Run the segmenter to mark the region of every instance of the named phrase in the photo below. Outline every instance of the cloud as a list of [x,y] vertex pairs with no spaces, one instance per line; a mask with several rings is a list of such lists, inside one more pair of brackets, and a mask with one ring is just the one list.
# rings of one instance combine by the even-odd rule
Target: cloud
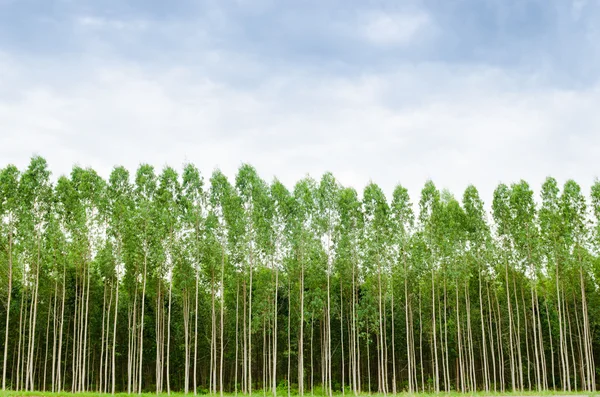
[[423,12],[407,13],[395,13],[371,12],[363,19],[361,29],[362,33],[366,39],[374,44],[383,46],[398,45],[403,46],[411,43],[432,24],[429,15]]
[[[218,166],[232,178],[241,162],[253,163],[266,180],[277,177],[289,186],[308,173],[317,178],[325,171],[332,171],[342,183],[361,190],[372,179],[390,193],[396,183],[405,184],[415,199],[428,177],[459,196],[468,184],[475,183],[488,203],[496,183],[526,179],[537,189],[547,175],[552,174],[560,180],[574,178],[587,188],[596,176],[595,159],[600,146],[600,117],[595,110],[600,104],[600,91],[594,87],[579,92],[545,87],[526,87],[523,77],[488,68],[456,68],[449,70],[442,64],[399,67],[397,71],[354,78],[286,73],[272,76],[257,86],[243,88],[198,74],[190,66],[155,70],[113,62],[112,67],[99,67],[64,86],[53,87],[36,83],[22,83],[20,98],[0,99],[0,125],[4,126],[0,140],[0,157],[23,168],[33,152],[47,157],[54,173],[68,173],[74,164],[93,167],[106,177],[114,165],[123,164],[133,171],[141,161],[151,163],[159,169],[168,164],[179,168],[185,161],[195,162],[206,175]],[[412,101],[395,94],[409,91]],[[28,74],[27,65],[18,65],[23,76]]]
[[586,5],[588,1],[586,0],[574,0],[572,1],[571,10],[573,18],[577,20],[581,17],[581,14]]
[[76,18],[77,24],[85,28],[94,29],[126,30],[133,30],[138,31],[146,29],[148,26],[148,21],[140,20],[141,19],[129,20],[114,19],[89,15],[87,16],[80,16]]
[[[454,22],[429,9],[393,10],[370,9],[355,13],[312,13],[307,8],[297,19],[266,2],[251,17],[222,8],[181,19],[174,16],[165,21],[146,15],[93,12],[71,14],[62,33],[77,37],[77,47],[61,53],[20,52],[0,47],[0,76],[0,104],[0,158],[24,168],[33,152],[47,157],[55,174],[68,173],[74,164],[93,167],[106,177],[114,165],[121,164],[133,171],[140,162],[178,167],[187,161],[195,162],[206,175],[218,166],[232,178],[242,161],[254,164],[266,180],[276,176],[289,186],[308,173],[317,178],[325,171],[331,171],[345,184],[361,190],[372,179],[390,193],[397,182],[406,185],[414,199],[428,178],[459,196],[468,184],[475,183],[488,203],[496,183],[526,179],[537,189],[548,174],[563,180],[573,177],[587,189],[597,175],[596,158],[600,147],[599,82],[591,77],[588,84],[570,85],[558,80],[551,56],[548,69],[513,67],[494,60],[476,61],[460,54],[422,55],[416,46],[436,34],[432,48],[442,48]],[[483,35],[478,45],[490,47],[487,41],[493,34]],[[512,57],[515,46],[499,47]],[[453,38],[462,41],[466,29]]]

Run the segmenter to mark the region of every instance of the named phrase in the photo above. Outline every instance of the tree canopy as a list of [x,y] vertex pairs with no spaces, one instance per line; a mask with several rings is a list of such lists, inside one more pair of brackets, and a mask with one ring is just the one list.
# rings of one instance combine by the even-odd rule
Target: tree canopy
[[407,189],[398,184],[389,198],[376,183],[369,183],[361,194],[326,173],[318,180],[307,177],[288,187],[277,180],[265,182],[251,165],[243,164],[233,180],[218,170],[207,176],[190,163],[180,172],[170,167],[159,170],[145,163],[135,171],[116,166],[106,181],[92,169],[74,167],[70,174],[53,180],[46,160],[35,156],[23,171],[10,164],[0,171],[0,315],[3,389],[35,391],[161,392],[210,393],[267,391],[278,394],[389,392],[458,391],[595,390],[596,358],[600,356],[600,181],[594,184],[588,198],[576,182],[568,179],[562,187],[551,177],[542,184],[538,197],[527,181],[498,185],[488,208],[473,185],[457,197],[426,180],[419,197],[412,200]]

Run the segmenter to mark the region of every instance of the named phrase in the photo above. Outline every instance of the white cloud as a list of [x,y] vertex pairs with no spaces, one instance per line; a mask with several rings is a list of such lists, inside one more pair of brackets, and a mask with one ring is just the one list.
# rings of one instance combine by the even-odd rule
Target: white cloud
[[361,31],[365,38],[369,41],[377,45],[407,45],[414,41],[417,36],[430,26],[431,22],[429,15],[423,12],[405,13],[393,13],[373,12],[368,14],[362,22]]
[[93,29],[127,30],[145,30],[148,26],[148,22],[140,19],[129,20],[125,20],[95,16],[91,15],[84,16],[79,16],[75,18],[78,25],[84,28]]
[[[113,67],[93,70],[65,86],[55,87],[19,80],[20,97],[0,98],[0,158],[24,168],[33,152],[45,156],[55,173],[68,173],[74,164],[93,167],[106,177],[113,165],[122,164],[134,171],[140,162],[148,162],[160,169],[167,164],[178,167],[186,161],[194,162],[206,175],[219,166],[232,178],[241,162],[253,163],[266,180],[276,176],[289,186],[308,173],[318,178],[325,171],[331,171],[344,183],[360,190],[372,179],[390,193],[398,181],[409,188],[412,196],[416,198],[426,179],[432,178],[440,188],[447,187],[459,197],[468,184],[475,183],[488,203],[496,183],[527,179],[537,190],[547,175],[551,174],[563,181],[573,177],[587,189],[597,174],[596,160],[600,147],[600,115],[595,110],[600,104],[600,92],[596,89],[569,91],[547,88],[524,89],[524,78],[485,68],[449,68],[444,65],[422,65],[412,68],[400,66],[397,72],[360,78],[333,78],[329,76],[283,74],[264,81],[258,88],[242,89],[194,72],[194,68],[181,67],[157,71],[115,63]],[[28,73],[26,65],[18,65],[23,77]]]
[[571,10],[573,18],[577,21],[581,16],[582,11],[586,5],[588,1],[586,0],[572,0]]

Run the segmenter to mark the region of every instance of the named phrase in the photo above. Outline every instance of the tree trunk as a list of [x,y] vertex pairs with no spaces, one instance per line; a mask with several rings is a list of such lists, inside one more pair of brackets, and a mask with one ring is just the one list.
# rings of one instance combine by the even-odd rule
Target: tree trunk
[[300,315],[299,332],[298,355],[298,392],[301,397],[304,395],[304,358],[303,354],[304,348],[303,334],[304,328],[304,268],[302,246],[300,248],[300,262],[301,266],[300,287]]
[[433,337],[434,363],[434,376],[435,392],[439,393],[440,389],[439,382],[439,370],[438,357],[436,335],[437,331],[436,327],[436,323],[435,318],[436,320],[435,297],[435,289],[434,272],[432,268],[431,272],[432,288],[432,331]]
[[343,320],[343,306],[342,283],[342,277],[340,277],[340,327],[341,349],[341,381],[342,395],[345,396],[345,372],[344,351],[344,343]]
[[220,379],[219,384],[221,397],[223,397],[223,368],[224,346],[224,303],[225,299],[224,292],[224,272],[225,254],[224,249],[222,246],[221,275],[221,294],[220,323]]
[[277,322],[278,308],[278,269],[275,264],[275,294],[274,299],[273,336],[273,351],[272,374],[272,389],[273,397],[276,397],[277,385],[276,377],[277,369],[277,343],[278,335],[277,328],[278,320]]
[[118,275],[115,275],[115,287],[116,289],[115,308],[113,326],[113,331],[112,354],[112,381],[111,394],[113,395],[115,394],[116,382],[116,346],[117,324],[118,315],[119,299],[119,282]]
[[172,296],[172,277],[169,284],[169,297],[168,312],[167,339],[167,343],[166,366],[166,374],[167,392],[169,396],[171,392],[170,383],[170,352],[171,330],[171,318]]
[[142,386],[143,354],[143,338],[144,322],[145,300],[146,285],[147,269],[147,251],[144,247],[144,264],[143,283],[143,287],[141,301],[140,331],[139,338],[139,354],[138,375],[138,382],[137,391],[141,396],[142,390]]
[[236,345],[235,358],[235,373],[234,386],[235,394],[237,397],[238,391],[238,369],[239,363],[238,354],[239,344],[238,340],[239,330],[239,281],[238,279],[236,290],[236,327],[235,325],[236,332],[235,347]]
[[62,288],[61,311],[61,317],[59,335],[58,349],[57,366],[57,384],[56,391],[59,392],[62,390],[62,380],[61,376],[62,354],[63,330],[64,326],[65,299],[66,289],[66,262],[63,265],[63,277]]
[[13,268],[12,261],[12,227],[9,233],[8,256],[8,287],[6,320],[5,329],[4,351],[3,358],[2,390],[5,391],[6,389],[6,380],[7,358],[8,348],[9,334],[10,314],[12,291],[12,272]]

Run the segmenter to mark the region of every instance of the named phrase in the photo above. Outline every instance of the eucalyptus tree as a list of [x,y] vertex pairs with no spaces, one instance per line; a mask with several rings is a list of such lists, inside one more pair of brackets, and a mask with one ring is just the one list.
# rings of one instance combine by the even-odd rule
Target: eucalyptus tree
[[[266,183],[259,177],[254,168],[246,164],[241,166],[236,177],[235,186],[237,193],[240,197],[243,210],[243,223],[245,231],[245,254],[249,277],[247,304],[248,309],[247,320],[247,333],[244,352],[246,365],[244,370],[246,385],[245,390],[252,395],[252,350],[253,316],[252,312],[253,274],[256,266],[265,258],[269,240],[268,233],[269,222],[265,216],[265,205],[268,195],[268,189]],[[246,305],[246,298],[243,303]]]
[[[495,222],[498,243],[502,262],[504,262],[504,274],[506,302],[509,328],[508,332],[509,346],[509,361],[511,385],[511,390],[521,389],[523,384],[522,375],[521,352],[521,348],[515,336],[519,328],[514,326],[514,319],[513,306],[511,302],[511,293],[509,271],[509,267],[511,267],[510,274],[514,276],[511,265],[511,257],[512,243],[510,237],[510,229],[512,226],[512,216],[510,208],[510,202],[511,190],[506,184],[500,184],[494,192],[492,208],[493,218]],[[512,298],[516,301],[519,298],[515,294]],[[502,392],[504,384],[502,381]],[[501,339],[498,340],[502,343]]]
[[258,321],[262,317],[263,329],[263,335],[262,352],[263,360],[262,371],[263,375],[262,390],[266,397],[267,385],[272,385],[270,357],[273,352],[269,349],[273,346],[270,340],[273,336],[273,324],[277,317],[270,303],[276,291],[274,284],[275,276],[273,266],[275,255],[276,228],[274,223],[275,211],[275,203],[271,194],[271,188],[260,178],[253,194],[255,202],[256,218],[252,221],[256,223],[257,237],[258,257],[260,265],[260,278],[255,288],[258,307],[257,306]]
[[133,292],[133,302],[130,302],[129,325],[128,382],[128,393],[142,393],[145,313],[145,307],[148,276],[152,274],[155,263],[155,253],[160,245],[156,243],[155,200],[157,185],[157,178],[152,166],[145,164],[139,167],[136,173],[133,195],[135,210],[132,218],[135,226],[135,255],[131,264],[132,268],[128,269],[131,284],[129,293]]
[[564,232],[563,222],[561,218],[561,207],[558,184],[554,178],[547,178],[542,187],[541,195],[542,201],[539,216],[540,220],[541,242],[545,256],[545,260],[549,271],[553,270],[556,298],[556,308],[558,317],[559,339],[559,357],[558,364],[561,375],[560,379],[563,390],[570,390],[570,366],[567,348],[567,324],[565,315],[564,296],[561,286],[562,281],[560,276],[565,265],[566,257],[563,244]]
[[383,191],[372,182],[365,189],[363,196],[363,207],[365,219],[365,263],[367,267],[374,266],[375,268],[370,271],[376,279],[377,293],[378,330],[376,332],[377,337],[378,379],[378,391],[386,395],[388,390],[387,368],[386,329],[384,325],[385,297],[387,286],[387,276],[390,263],[389,253],[390,227],[390,209]]
[[[492,330],[485,325],[492,322],[492,315],[488,309],[488,320],[486,321],[484,313],[484,309],[490,306],[489,298],[486,306],[484,303],[483,285],[485,281],[487,287],[488,280],[491,276],[491,269],[488,264],[491,248],[491,232],[486,219],[484,204],[477,190],[474,186],[471,185],[465,190],[462,201],[465,214],[465,229],[467,241],[467,257],[474,262],[478,278],[478,291],[479,311],[481,331],[481,345],[480,349],[482,354],[483,387],[486,392],[490,391],[492,380],[491,372],[495,379],[495,357],[492,338],[487,336]],[[472,358],[472,363],[474,366],[474,361]],[[490,365],[491,360],[494,364]],[[472,342],[472,336],[469,340]],[[494,388],[496,383],[494,380]]]
[[89,364],[88,347],[89,309],[93,260],[104,243],[106,231],[101,209],[104,205],[105,195],[105,182],[96,172],[90,169],[75,167],[71,173],[72,213],[68,229],[73,240],[72,248],[73,262],[80,264],[79,274],[81,282],[80,299],[77,307],[79,312],[76,318],[78,323],[74,330],[74,338],[76,345],[77,357],[74,361],[73,368],[74,379],[73,389],[77,391],[85,391],[87,387],[86,379]]
[[189,391],[190,383],[191,367],[193,356],[192,347],[193,329],[192,325],[193,321],[193,316],[197,317],[196,310],[193,310],[194,304],[194,295],[196,280],[196,266],[193,242],[193,234],[184,228],[181,237],[175,241],[172,247],[173,261],[173,267],[172,282],[175,293],[175,304],[181,304],[181,317],[183,320],[183,324],[179,323],[180,318],[176,317],[172,320],[172,324],[182,326],[183,330],[183,343],[178,338],[179,334],[175,328],[173,339],[175,350],[183,349],[183,364],[175,363],[174,367],[179,368],[178,364],[184,368],[180,371],[176,371],[176,376],[178,372],[183,374],[183,391],[186,395]]
[[[220,254],[226,253],[232,272],[230,279],[232,286],[234,279],[236,284],[235,303],[235,365],[234,384],[235,394],[238,392],[239,353],[241,343],[242,351],[242,391],[246,394],[248,385],[247,358],[247,318],[247,277],[246,279],[248,245],[247,226],[243,202],[235,187],[231,185],[224,175],[217,171],[211,179],[211,186],[216,184],[220,193],[216,194],[211,190],[210,194],[212,202],[216,205],[220,215],[220,224],[224,228],[220,235],[222,239],[220,247]],[[212,225],[206,229],[207,235],[216,236],[214,232],[216,223],[215,213],[212,207],[207,220],[207,225]],[[240,318],[240,283],[242,284],[243,300],[243,307],[242,326],[244,330],[241,340],[239,336],[240,328],[239,322]]]
[[[194,321],[193,378],[193,385],[194,395],[198,394],[197,393],[198,333],[198,321],[199,313],[198,309],[199,291],[199,281],[200,267],[206,215],[207,199],[202,176],[196,167],[191,164],[187,164],[184,168],[182,179],[182,199],[184,231],[187,235],[189,259],[193,265],[194,275]],[[184,308],[185,352],[185,368],[184,391],[187,395],[189,385],[190,361],[188,328],[190,307],[189,304]],[[188,302],[189,296],[188,288],[184,288],[184,302]]]
[[13,280],[15,256],[15,239],[18,238],[18,231],[16,226],[20,203],[19,196],[19,184],[20,172],[14,165],[10,165],[0,171],[0,231],[3,245],[5,249],[2,257],[3,269],[6,269],[6,302],[6,316],[2,372],[2,391],[6,390],[6,378],[8,362],[8,352],[10,321],[11,300],[13,291]]
[[[278,324],[279,302],[278,298],[279,284],[279,273],[284,270],[283,261],[290,255],[291,247],[291,219],[294,209],[293,197],[287,188],[280,181],[276,180],[270,185],[270,195],[272,198],[274,207],[273,220],[273,254],[274,256],[272,266],[275,273],[275,281],[273,303],[273,318],[272,365],[272,379],[271,388],[274,397],[276,397],[277,391],[277,368],[278,346]],[[290,312],[287,317],[291,316]]]
[[[311,247],[316,237],[316,233],[318,218],[316,218],[316,212],[318,204],[317,199],[317,186],[314,180],[310,178],[304,178],[295,185],[293,193],[296,208],[294,220],[294,252],[299,269],[299,278],[298,282],[299,292],[299,302],[300,318],[298,324],[299,329],[298,336],[298,391],[301,396],[304,395],[304,341],[305,305],[304,301],[305,295],[305,277],[306,263],[310,257]],[[325,378],[325,374],[323,370],[322,376],[324,384]]]
[[334,235],[339,217],[337,211],[336,204],[339,187],[335,179],[331,173],[325,173],[322,178],[317,191],[318,219],[319,233],[322,244],[327,256],[326,272],[327,284],[327,296],[326,317],[324,322],[326,343],[324,346],[326,350],[324,354],[326,369],[326,387],[330,397],[332,394],[332,373],[331,330],[331,277],[333,260],[335,256],[334,247],[336,237]]
[[236,179],[236,189],[242,201],[243,215],[244,243],[242,248],[248,276],[248,287],[246,278],[243,279],[243,304],[244,308],[243,325],[244,329],[243,343],[242,388],[243,392],[252,394],[252,293],[253,269],[255,265],[256,250],[256,229],[253,220],[255,203],[253,199],[254,183],[258,178],[254,169],[249,166],[242,166],[238,172]]
[[[338,270],[340,281],[347,276],[348,267],[350,267],[351,281],[351,296],[350,311],[349,332],[349,359],[350,374],[349,379],[354,395],[358,395],[360,391],[360,353],[358,311],[359,261],[359,250],[360,232],[363,226],[363,220],[362,205],[355,190],[351,188],[342,188],[338,194],[339,222],[339,238],[337,244],[337,252],[341,263]],[[339,298],[343,303],[343,297]]]
[[274,202],[270,194],[271,190],[263,181],[259,180],[253,193],[254,209],[258,217],[252,220],[256,225],[257,261],[258,265],[255,269],[254,290],[254,317],[255,327],[259,329],[262,322],[262,344],[256,343],[258,353],[258,346],[262,346],[262,383],[263,395],[266,395],[268,387],[272,386],[272,365],[270,357],[273,353],[271,350],[274,325],[273,324],[277,317],[273,309],[272,299],[275,294],[274,281],[276,277],[273,267],[275,256],[275,229],[273,221],[275,213]]
[[[345,394],[346,376],[348,372],[348,383],[356,396],[359,390],[358,380],[359,376],[358,372],[356,344],[357,339],[356,299],[358,255],[357,247],[359,242],[358,235],[361,210],[361,203],[358,198],[357,192],[353,189],[340,187],[336,198],[337,218],[335,236],[335,271],[339,286],[339,309],[341,356],[341,379],[342,393]],[[352,274],[352,281],[347,280],[349,274]],[[345,350],[347,345],[347,357]],[[347,293],[350,287],[350,294]]]
[[219,220],[211,208],[205,222],[205,238],[203,250],[202,263],[203,278],[205,279],[209,289],[208,294],[210,297],[210,321],[206,321],[211,325],[206,327],[210,329],[209,344],[208,385],[208,389],[211,394],[217,394],[219,368],[218,363],[218,346],[217,305],[217,301],[220,297],[219,278],[219,271],[223,254],[223,247],[219,238]]
[[[581,326],[576,310],[575,313],[579,337],[580,355],[580,374],[583,391],[595,391],[595,370],[592,347],[591,332],[589,321],[586,287],[586,281],[589,276],[590,260],[588,251],[590,238],[589,233],[589,222],[586,201],[581,192],[580,186],[572,179],[565,183],[560,200],[560,212],[564,225],[564,239],[565,249],[568,254],[568,260],[571,264],[571,272],[572,277],[570,285],[575,286],[578,281],[579,287],[581,318]],[[575,291],[572,295],[576,306]],[[574,378],[576,383],[577,375],[574,370]],[[571,351],[573,357],[575,352]]]
[[[69,276],[69,282],[72,284],[71,278],[73,273],[74,268],[71,259],[70,247],[72,243],[72,239],[69,229],[73,217],[74,193],[72,184],[67,177],[62,176],[58,180],[54,190],[54,209],[56,212],[55,216],[62,236],[62,248],[55,244],[55,249],[60,249],[64,257],[63,262],[62,294],[61,313],[59,323],[57,351],[57,360],[55,374],[56,378],[55,382],[54,391],[61,391],[66,383],[66,375],[68,345],[65,339],[65,323],[67,323],[67,335],[71,326],[70,316],[74,317],[76,313],[73,306],[73,312],[69,311],[65,319],[65,302],[73,296],[73,303],[77,298],[77,291],[71,291],[67,297],[67,273]],[[65,342],[64,355],[63,360],[63,341]],[[74,277],[75,285],[78,278]],[[65,371],[63,379],[63,365]],[[70,285],[70,289],[73,289],[73,285]],[[72,354],[74,358],[74,348]]]
[[[401,274],[403,280],[404,290],[404,299],[406,343],[408,382],[408,392],[413,394],[417,389],[417,372],[414,337],[412,302],[412,289],[409,294],[409,280],[413,280],[414,274],[411,272],[409,256],[409,251],[410,239],[413,232],[414,224],[414,213],[407,189],[399,184],[394,190],[391,205],[391,242],[393,246],[393,252],[395,256],[393,260]],[[392,335],[393,393],[396,394],[397,378],[395,351],[395,329],[394,325],[395,321],[393,314],[394,302],[394,287],[392,283]]]
[[[596,180],[592,186],[591,191],[591,211],[593,215],[591,233],[590,237],[591,241],[591,248],[596,258],[600,255],[600,181]],[[595,377],[591,378],[592,387],[595,391]],[[594,279],[597,279],[597,269],[592,275]],[[595,363],[593,360],[591,364],[595,374]],[[590,351],[593,355],[593,349],[594,345],[593,342]],[[598,323],[592,320],[591,323]],[[595,306],[591,305],[591,309]]]
[[44,235],[50,211],[50,203],[52,188],[50,181],[50,174],[46,160],[40,157],[34,157],[19,181],[19,194],[21,202],[21,211],[18,226],[23,241],[23,259],[26,265],[23,270],[23,284],[25,290],[23,296],[27,295],[30,300],[29,311],[29,318],[25,320],[25,325],[22,330],[23,336],[23,341],[27,340],[27,352],[23,344],[23,363],[26,358],[26,367],[23,381],[26,389],[35,390],[34,378],[35,368],[35,339],[37,328],[38,297],[40,282],[40,276],[44,265],[41,261]]
[[[419,338],[418,347],[418,365],[416,365],[418,379],[420,374],[420,391],[426,390],[431,391],[431,387],[435,385],[435,381],[430,372],[435,369],[433,336],[433,323],[427,321],[427,316],[424,312],[427,308],[428,298],[431,294],[427,290],[430,284],[431,276],[431,262],[432,256],[427,243],[427,238],[425,233],[419,225],[410,237],[410,244],[408,247],[409,268],[411,272],[411,283],[417,291],[415,294],[418,301],[415,304],[418,314],[415,318],[417,325],[413,328],[418,329]],[[428,372],[428,377],[426,382],[425,374],[426,368]],[[429,358],[427,355],[426,348],[429,348]],[[416,351],[417,343],[415,339],[414,343]],[[416,385],[414,389],[419,389]]]
[[263,322],[263,366],[262,370],[263,374],[263,392],[266,397],[267,384],[272,384],[269,377],[273,375],[269,372],[271,367],[268,363],[268,357],[273,353],[269,350],[272,343],[267,342],[268,338],[273,336],[273,323],[276,319],[276,314],[271,308],[270,301],[275,292],[273,268],[273,263],[275,256],[275,235],[276,231],[274,223],[275,211],[275,203],[271,194],[270,187],[260,178],[255,188],[254,196],[257,212],[254,220],[258,232],[257,237],[257,245],[259,249],[259,257],[262,267],[261,271],[263,282],[256,286],[257,293],[262,293],[263,298],[260,301],[262,307],[260,311]]
[[[463,392],[470,391],[472,384],[470,380],[472,373],[469,363],[471,357],[469,345],[469,341],[471,334],[468,289],[469,270],[465,260],[465,219],[464,212],[457,200],[449,192],[444,191],[436,220],[437,224],[435,236],[435,246],[441,262],[441,269],[443,280],[444,301],[443,306],[443,321],[444,325],[443,336],[441,345],[444,358],[442,367],[445,371],[444,379],[446,391],[451,389],[450,371],[450,346],[448,340],[448,305],[448,289],[454,288],[455,296],[455,306],[454,321],[456,328],[456,338],[455,347],[457,351],[457,389]],[[465,314],[461,318],[461,294],[465,301]],[[462,320],[466,314],[467,321]]]
[[72,331],[72,356],[71,371],[72,379],[71,390],[81,392],[87,389],[86,377],[89,370],[88,342],[90,290],[92,285],[93,260],[103,244],[104,236],[104,229],[100,210],[103,205],[104,182],[93,170],[74,167],[69,180],[66,176],[60,177],[57,184],[56,193],[62,212],[62,227],[67,236],[68,252],[68,260],[73,266],[75,281],[75,290]]
[[[52,263],[50,274],[50,278],[47,283],[52,285],[52,278],[54,285],[54,292],[50,299],[50,307],[48,313],[52,312],[52,328],[51,375],[51,392],[61,391],[63,382],[62,380],[63,346],[65,321],[69,322],[65,315],[65,309],[67,297],[67,288],[71,286],[67,284],[68,250],[67,239],[64,232],[65,231],[62,214],[64,214],[63,208],[56,198],[56,190],[53,192],[55,196],[52,203],[52,216],[50,216],[48,225],[46,258],[44,258],[48,263]],[[46,374],[47,358],[44,359],[44,386],[46,386]],[[46,340],[46,352],[49,348],[48,343]],[[49,323],[46,335],[49,336]]]
[[[533,337],[533,353],[535,366],[534,377],[537,390],[545,390],[547,386],[547,379],[545,369],[545,363],[543,339],[541,332],[538,290],[539,257],[538,250],[539,231],[537,227],[535,203],[533,197],[533,192],[525,180],[513,185],[511,189],[510,208],[512,216],[510,233],[517,262],[521,264],[520,273],[531,279],[530,295],[531,299],[531,333]],[[525,328],[527,336],[528,325],[526,323]],[[528,360],[529,362],[529,349],[527,349]],[[523,320],[528,323],[526,315]],[[525,302],[523,302],[523,310],[525,310]],[[526,346],[529,346],[529,341],[526,341]]]
[[[79,387],[79,383],[80,373],[79,369],[80,359],[78,353],[81,352],[81,340],[79,331],[84,331],[81,325],[82,317],[82,299],[84,299],[84,283],[87,279],[85,278],[84,263],[76,252],[75,246],[77,248],[76,236],[73,236],[73,229],[81,229],[73,225],[81,224],[81,210],[79,209],[77,193],[73,183],[70,179],[65,176],[61,176],[57,181],[56,192],[57,198],[60,203],[62,209],[61,220],[63,229],[66,236],[69,270],[74,273],[74,302],[72,312],[73,318],[73,322],[70,327],[73,333],[72,338],[73,343],[71,352],[72,360],[70,368],[71,372],[71,390],[76,391]],[[79,233],[80,239],[83,233]],[[75,261],[74,256],[79,260]],[[79,263],[79,268],[75,265]]]
[[[209,201],[211,225],[210,232],[219,247],[220,289],[219,293],[220,301],[220,353],[217,352],[217,344],[215,338],[213,355],[216,369],[216,357],[220,356],[219,369],[219,389],[222,396],[224,387],[223,379],[224,363],[224,335],[225,281],[225,267],[230,261],[229,257],[235,262],[240,251],[241,223],[242,210],[240,198],[225,176],[220,171],[216,171],[211,178],[211,185]],[[216,387],[216,371],[214,381]],[[216,320],[215,313],[212,317]],[[216,331],[216,323],[213,327]]]
[[438,227],[436,217],[439,210],[440,202],[440,194],[432,181],[427,181],[421,192],[421,197],[419,203],[419,217],[420,225],[424,242],[424,247],[426,251],[423,256],[431,276],[431,331],[433,364],[433,369],[434,389],[437,394],[440,390],[440,366],[438,356],[438,349],[436,319],[436,287],[435,283],[436,257],[433,247],[433,241]]
[[[156,340],[157,354],[156,372],[157,382],[156,388],[157,394],[163,390],[163,367],[166,372],[166,388],[169,395],[171,390],[170,381],[170,361],[171,327],[172,289],[173,285],[174,253],[181,240],[180,225],[181,221],[180,210],[181,188],[176,170],[166,167],[159,176],[155,199],[156,203],[156,210],[155,221],[157,225],[156,232],[159,236],[159,242],[162,253],[162,262],[157,268],[158,273],[156,279],[157,284],[156,327]],[[168,309],[166,325],[166,355],[164,349],[165,330],[164,311],[164,296],[162,290],[163,283],[168,283]],[[166,369],[164,363],[166,359]]]
[[114,250],[115,265],[111,282],[114,288],[115,300],[113,319],[113,337],[111,347],[111,392],[114,396],[116,389],[116,357],[118,316],[120,286],[125,270],[125,263],[128,259],[128,252],[125,245],[129,240],[133,232],[133,227],[131,219],[134,210],[133,206],[134,204],[132,195],[133,191],[133,187],[130,182],[130,173],[123,167],[115,167],[111,172],[107,188],[108,222],[108,237]]
[[112,239],[107,239],[105,243],[98,252],[95,258],[95,267],[99,276],[99,280],[103,285],[103,293],[102,316],[100,339],[100,355],[98,369],[98,391],[102,393],[107,393],[109,389],[110,375],[109,369],[112,363],[109,356],[110,350],[111,332],[111,320],[114,322],[110,315],[114,313],[113,304],[115,293],[115,280],[117,280],[117,260],[115,256],[115,250],[112,244]]

